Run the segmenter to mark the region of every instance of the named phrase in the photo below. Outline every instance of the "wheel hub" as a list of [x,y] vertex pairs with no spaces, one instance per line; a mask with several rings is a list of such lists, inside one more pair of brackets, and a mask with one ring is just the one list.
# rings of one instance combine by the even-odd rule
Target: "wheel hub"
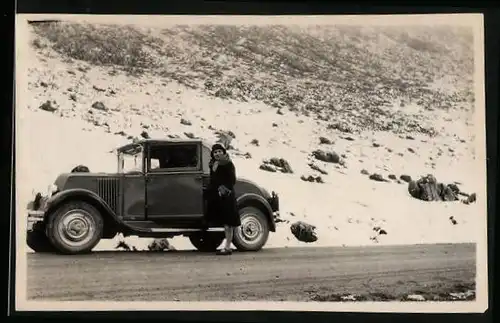
[[88,225],[84,220],[80,218],[75,218],[77,219],[72,219],[67,225],[67,231],[68,235],[72,238],[76,238],[76,239],[80,238],[85,235],[88,231],[89,230]]
[[253,217],[247,217],[242,221],[241,230],[242,235],[245,240],[249,241],[253,241],[259,238],[261,231],[262,233],[262,228],[258,220],[257,220]]
[[58,226],[59,235],[67,244],[76,246],[82,244],[86,243],[92,236],[94,230],[95,230],[93,221],[91,216],[86,212],[82,210],[72,210],[63,215],[62,219]]

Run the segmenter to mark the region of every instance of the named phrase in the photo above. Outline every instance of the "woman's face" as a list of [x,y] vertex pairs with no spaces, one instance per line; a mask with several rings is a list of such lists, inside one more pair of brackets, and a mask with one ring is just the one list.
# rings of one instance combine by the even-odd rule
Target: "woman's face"
[[224,154],[223,150],[219,149],[216,149],[213,154],[215,159],[218,160],[224,155]]

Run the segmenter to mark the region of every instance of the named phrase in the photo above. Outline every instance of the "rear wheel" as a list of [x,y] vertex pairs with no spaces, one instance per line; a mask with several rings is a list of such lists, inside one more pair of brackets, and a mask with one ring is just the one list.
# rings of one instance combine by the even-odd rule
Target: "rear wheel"
[[201,232],[203,233],[198,233],[190,235],[189,238],[190,241],[197,250],[204,252],[211,252],[216,251],[223,241],[225,237],[224,233],[216,232]]
[[259,251],[266,243],[269,236],[269,226],[266,215],[256,207],[244,207],[239,210],[242,225],[235,229],[233,243],[239,251]]
[[88,253],[95,247],[100,240],[103,234],[103,219],[99,211],[94,207],[87,203],[79,201],[71,201],[60,207],[50,216],[47,227],[47,235],[51,242],[61,253],[70,254]]
[[44,232],[43,228],[39,228],[39,224],[36,224],[32,231],[26,231],[26,242],[29,248],[31,248],[34,252],[39,253],[48,253],[56,251],[55,247],[51,244],[49,239]]

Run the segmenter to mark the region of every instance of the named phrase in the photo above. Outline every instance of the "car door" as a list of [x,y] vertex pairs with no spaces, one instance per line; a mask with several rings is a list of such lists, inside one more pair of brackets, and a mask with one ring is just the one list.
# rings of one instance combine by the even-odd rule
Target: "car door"
[[146,198],[146,182],[144,174],[126,174],[122,176],[123,198],[123,220],[145,220]]
[[[141,145],[130,146],[129,150],[121,152],[120,159],[122,164],[119,170],[121,174],[121,189],[122,187],[121,202],[122,209],[121,216],[124,221],[136,220],[145,220],[146,198],[146,182],[144,174],[145,166],[144,168],[145,156]],[[108,191],[106,186],[103,191]]]
[[148,162],[148,170],[146,176],[146,216],[148,220],[177,221],[192,221],[200,220],[203,216],[204,211],[203,194],[203,175],[201,157],[201,145],[196,142],[192,143],[154,143],[149,147]]

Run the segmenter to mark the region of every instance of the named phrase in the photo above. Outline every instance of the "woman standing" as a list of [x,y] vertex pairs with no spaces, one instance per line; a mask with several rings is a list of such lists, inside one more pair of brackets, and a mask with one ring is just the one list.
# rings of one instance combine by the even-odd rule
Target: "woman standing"
[[217,224],[224,225],[225,231],[225,245],[223,249],[217,252],[217,254],[224,255],[228,255],[232,253],[231,249],[231,245],[235,228],[241,225],[240,217],[239,216],[234,188],[236,181],[236,174],[235,167],[226,150],[221,144],[212,145],[210,167],[210,182],[209,189],[211,197],[210,201],[211,207],[210,213],[214,216]]

